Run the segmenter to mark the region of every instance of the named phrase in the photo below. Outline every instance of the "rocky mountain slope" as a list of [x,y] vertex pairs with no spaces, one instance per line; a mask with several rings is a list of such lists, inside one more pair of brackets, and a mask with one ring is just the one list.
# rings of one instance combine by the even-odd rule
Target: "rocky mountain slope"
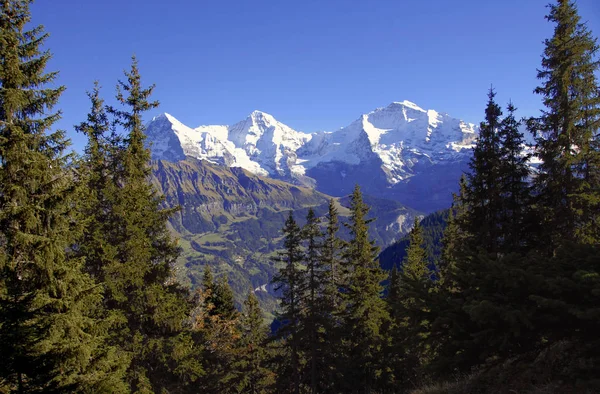
[[[330,197],[313,189],[254,174],[240,167],[228,167],[189,157],[179,162],[163,160],[153,162],[152,181],[159,192],[165,196],[165,205],[169,207],[179,206],[180,210],[170,219],[170,225],[182,248],[183,252],[177,267],[178,280],[193,286],[200,283],[204,265],[209,264],[217,274],[227,272],[237,299],[241,301],[250,289],[256,289],[266,310],[273,310],[274,297],[267,286],[278,267],[272,260],[276,250],[281,248],[281,229],[291,209],[301,225],[310,207],[320,216],[325,215]],[[365,196],[365,201],[372,207],[370,216],[378,218],[372,223],[371,234],[378,244],[383,247],[398,239],[408,231],[417,213],[397,202]],[[347,198],[336,198],[344,222],[349,202]]]
[[431,211],[449,206],[459,176],[471,154],[471,148],[477,134],[477,127],[445,114],[423,109],[408,101],[394,103],[361,116],[349,125],[333,132],[303,133],[295,130],[263,112],[255,111],[244,120],[231,126],[202,126],[192,129],[168,114],[157,116],[148,124],[147,131],[154,158],[172,161],[181,160],[188,156],[235,168],[240,167],[252,173],[311,187],[330,195],[341,196],[348,194],[356,183],[360,184],[366,193],[379,197],[395,199],[422,211]]

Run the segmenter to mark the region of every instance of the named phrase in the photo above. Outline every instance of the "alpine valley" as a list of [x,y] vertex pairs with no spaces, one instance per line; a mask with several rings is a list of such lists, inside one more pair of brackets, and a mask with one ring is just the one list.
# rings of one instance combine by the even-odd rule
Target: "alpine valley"
[[200,282],[204,265],[208,264],[218,273],[227,272],[238,302],[251,287],[259,296],[266,310],[272,310],[274,299],[269,283],[278,266],[272,258],[281,246],[281,229],[291,209],[300,223],[311,206],[318,215],[324,215],[329,199],[336,198],[342,217],[347,214],[348,196],[356,183],[361,186],[372,217],[378,218],[371,225],[372,236],[382,248],[401,238],[411,227],[415,217],[449,207],[460,176],[465,169],[478,133],[477,126],[433,110],[425,110],[406,100],[362,115],[345,127],[333,132],[303,133],[283,124],[267,113],[255,110],[245,119],[231,126],[219,125],[188,127],[166,112],[156,117],[147,125],[146,131],[153,158],[153,182],[165,196],[167,205],[182,207],[169,222],[184,249],[178,268],[179,279],[193,286]]

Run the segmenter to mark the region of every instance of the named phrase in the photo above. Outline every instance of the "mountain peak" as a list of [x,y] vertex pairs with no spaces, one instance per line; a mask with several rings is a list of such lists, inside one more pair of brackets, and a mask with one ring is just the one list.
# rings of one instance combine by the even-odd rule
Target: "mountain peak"
[[171,123],[174,124],[181,124],[181,122],[175,118],[175,117],[170,114],[166,112],[164,112],[152,118],[152,122],[161,120],[165,119]]
[[271,115],[265,112],[258,110],[254,110],[248,117],[247,119],[252,121],[253,123],[256,122],[261,122],[267,124],[272,124],[277,122],[277,120]]
[[400,106],[412,109],[418,111],[422,112],[426,112],[424,109],[420,107],[416,104],[410,101],[406,100],[405,100],[401,102],[394,102],[388,107]]

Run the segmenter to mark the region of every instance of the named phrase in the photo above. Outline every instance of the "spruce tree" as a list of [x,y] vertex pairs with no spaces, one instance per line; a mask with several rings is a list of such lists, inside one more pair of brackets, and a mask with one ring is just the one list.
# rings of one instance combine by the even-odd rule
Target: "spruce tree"
[[600,231],[600,148],[598,130],[600,126],[600,92],[597,79],[600,62],[597,57],[599,47],[597,41],[579,16],[575,4],[568,0],[559,0],[549,7],[550,11],[546,18],[555,25],[553,37],[546,39],[541,68],[536,75],[542,83],[534,91],[543,98],[544,109],[540,117],[529,119],[528,129],[537,136],[537,155],[542,161],[535,182],[538,197],[537,208],[541,215],[544,237],[552,242],[545,242],[546,250],[552,254],[563,241],[576,241],[591,244],[598,242]]
[[213,313],[219,315],[222,319],[229,320],[233,320],[237,318],[239,314],[235,306],[233,292],[228,282],[227,276],[226,274],[219,277],[214,286],[214,292],[212,296],[212,301],[214,306]]
[[203,347],[202,362],[210,366],[194,385],[195,390],[225,393],[236,392],[232,387],[240,378],[236,369],[238,361],[243,357],[244,351],[241,347],[240,315],[234,306],[233,293],[228,283],[226,275],[222,275],[215,281],[208,265],[206,264],[203,281],[204,290],[199,292],[200,313],[194,317],[198,324],[195,329],[195,333]]
[[123,370],[115,358],[115,349],[105,342],[112,322],[102,321],[102,289],[83,270],[83,260],[74,252],[82,230],[76,208],[81,189],[71,165],[73,157],[64,153],[69,144],[62,131],[49,131],[61,115],[52,111],[65,87],[51,88],[58,72],[44,72],[51,54],[41,49],[48,36],[40,25],[27,30],[30,20],[29,1],[2,0],[0,4],[0,351],[2,358],[0,365],[0,392],[100,392],[127,391],[122,381]]
[[329,385],[323,392],[335,392],[336,388],[340,386],[339,382],[343,380],[341,373],[343,369],[341,364],[342,336],[340,321],[343,311],[343,305],[339,291],[342,284],[342,268],[341,264],[343,241],[338,237],[339,225],[339,218],[335,200],[331,199],[329,202],[325,228],[321,250],[321,263],[325,273],[323,288],[322,318],[324,342],[322,346],[322,364],[319,369],[324,381]]
[[386,307],[385,301],[381,298],[383,289],[382,283],[387,278],[380,267],[377,259],[378,249],[370,238],[368,231],[368,224],[371,220],[367,219],[369,208],[363,201],[359,186],[356,186],[351,197],[350,218],[346,226],[350,229],[351,238],[344,253],[344,262],[347,275],[343,288],[345,303],[345,310],[343,316],[343,330],[345,341],[344,349],[346,353],[344,360],[345,364],[344,383],[351,393],[359,387],[366,392],[383,388],[384,383],[380,378],[386,367],[382,356],[387,339],[381,329],[389,323],[389,314]]
[[282,323],[277,332],[276,338],[283,340],[284,351],[283,360],[278,361],[282,370],[278,373],[278,390],[299,394],[301,385],[300,367],[301,357],[301,352],[299,340],[300,321],[304,306],[302,298],[305,285],[305,278],[299,266],[305,257],[302,248],[302,231],[294,219],[292,211],[286,221],[283,229],[284,239],[284,249],[275,260],[284,264],[273,279],[275,290],[281,292],[280,301],[280,310],[277,314],[277,319]]
[[[528,120],[528,128],[536,134],[537,154],[542,161],[534,183],[536,194],[535,208],[541,219],[539,242],[528,262],[530,272],[538,280],[529,297],[535,304],[535,324],[544,340],[549,342],[568,341],[587,347],[597,354],[600,343],[587,333],[597,331],[600,326],[598,307],[600,288],[598,259],[600,199],[600,93],[597,76],[600,65],[597,40],[581,19],[573,2],[561,0],[549,7],[550,11],[546,18],[555,25],[553,36],[545,41],[545,48],[538,77],[543,82],[534,92],[542,96],[544,108],[540,117]],[[598,368],[592,368],[582,375],[586,380],[598,375]],[[598,357],[592,357],[589,364],[598,364]],[[572,375],[577,376],[582,371],[573,371]]]
[[416,219],[409,235],[410,241],[406,256],[402,264],[402,270],[398,273],[393,272],[390,285],[389,303],[392,313],[395,330],[392,340],[393,352],[392,356],[399,361],[394,372],[396,380],[401,382],[416,381],[420,378],[421,368],[427,361],[427,342],[432,318],[430,303],[432,302],[430,293],[433,289],[432,273],[429,267],[429,260],[424,247],[424,239],[419,221]]
[[333,318],[328,313],[328,300],[325,292],[326,284],[330,274],[322,258],[322,232],[320,228],[320,219],[315,215],[314,210],[310,207],[306,219],[306,224],[303,229],[303,236],[306,246],[305,258],[306,266],[304,297],[305,308],[300,321],[301,328],[300,335],[301,340],[305,345],[307,357],[307,364],[309,371],[306,379],[312,393],[323,392],[326,386],[330,383],[324,374],[328,368],[324,364],[326,335],[328,334],[325,330],[329,328],[328,320]]
[[[454,211],[445,234],[440,283],[440,294],[432,294],[437,301],[430,301],[428,306],[439,312],[432,324],[431,336],[440,338],[439,356],[436,363],[443,368],[450,364],[459,369],[466,369],[496,357],[507,357],[519,349],[525,350],[535,343],[531,329],[531,302],[523,302],[523,298],[527,299],[527,289],[530,278],[518,263],[524,258],[518,254],[526,252],[529,217],[529,197],[527,157],[521,155],[523,137],[518,129],[519,124],[514,117],[514,106],[509,105],[508,114],[504,119],[500,118],[501,112],[494,100],[495,93],[490,89],[486,111],[486,119],[481,125],[481,132],[470,166],[471,172],[461,183],[460,193],[455,198]],[[502,294],[497,293],[499,288],[505,289]],[[438,305],[445,305],[442,310]]]
[[103,267],[103,281],[107,288],[106,307],[119,312],[124,323],[122,329],[115,332],[114,340],[131,355],[132,359],[128,372],[128,382],[134,392],[151,392],[165,390],[192,382],[201,372],[190,336],[185,327],[191,308],[188,292],[173,280],[172,269],[180,250],[169,234],[166,223],[174,209],[162,209],[163,197],[158,195],[149,181],[150,171],[150,152],[145,146],[145,136],[142,116],[144,112],[156,107],[159,103],[148,101],[154,87],[143,88],[135,56],[130,71],[125,73],[126,81],[119,81],[116,98],[122,107],[109,107],[109,113],[115,117],[115,125],[120,126],[125,136],[121,139],[114,140],[120,144],[112,148],[113,154],[110,165],[112,185],[111,194],[107,196],[111,204],[111,220],[103,223],[106,243],[114,246],[116,250],[110,262]]
[[490,253],[498,253],[501,236],[499,224],[502,209],[500,175],[500,167],[501,159],[499,130],[501,123],[501,110],[494,100],[496,94],[491,88],[488,93],[488,102],[485,111],[485,121],[481,122],[479,136],[469,166],[470,170],[467,174],[467,184],[461,195],[464,204],[469,206],[469,214],[463,217],[463,227],[470,235],[468,246],[473,249],[482,248]]
[[501,159],[500,164],[500,187],[502,191],[502,206],[500,219],[502,239],[500,248],[504,253],[515,252],[526,252],[531,246],[532,233],[538,231],[531,209],[531,200],[530,173],[528,162],[531,156],[522,152],[526,144],[524,136],[520,130],[521,122],[515,118],[516,107],[510,102],[506,110],[507,114],[502,121],[499,130]]
[[241,335],[239,343],[239,352],[232,367],[237,377],[235,381],[235,391],[240,393],[257,394],[265,394],[269,392],[274,380],[274,375],[268,366],[269,355],[267,346],[268,332],[264,322],[263,314],[260,308],[258,300],[254,293],[250,292],[244,304],[244,308],[240,322],[240,327]]

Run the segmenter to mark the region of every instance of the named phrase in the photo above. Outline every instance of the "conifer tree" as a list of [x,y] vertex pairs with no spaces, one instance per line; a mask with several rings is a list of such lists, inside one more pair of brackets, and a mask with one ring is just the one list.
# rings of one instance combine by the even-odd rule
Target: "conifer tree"
[[214,305],[213,313],[219,315],[221,319],[230,320],[235,320],[238,316],[238,312],[235,306],[233,292],[228,282],[227,275],[222,275],[216,282],[214,286],[214,292],[212,296],[212,301]]
[[363,201],[360,188],[356,186],[351,197],[351,214],[348,226],[351,236],[344,254],[344,263],[346,267],[347,277],[343,287],[345,302],[345,309],[343,317],[343,328],[346,341],[345,349],[346,353],[344,361],[346,365],[343,383],[347,385],[346,390],[352,391],[359,387],[367,392],[381,388],[384,383],[379,378],[386,367],[382,355],[387,339],[381,329],[388,324],[389,316],[385,302],[381,297],[383,289],[381,283],[386,277],[380,267],[377,259],[378,249],[369,237],[367,216],[369,208]]
[[579,16],[574,2],[567,0],[558,0],[556,4],[550,5],[547,20],[555,24],[553,37],[545,40],[542,66],[537,75],[541,83],[534,91],[543,97],[544,109],[540,117],[528,120],[528,129],[537,136],[537,155],[542,161],[535,184],[538,197],[537,206],[542,218],[542,228],[551,242],[544,243],[551,254],[565,241],[582,241],[589,244],[598,242],[600,231],[600,137],[598,131],[600,123],[600,91],[597,79],[600,62],[597,57],[599,47],[597,41]]
[[342,271],[340,259],[343,246],[342,240],[338,237],[339,225],[339,215],[335,204],[335,200],[331,199],[328,205],[327,221],[322,248],[322,261],[330,277],[326,281],[326,286],[324,290],[329,301],[329,314],[334,315],[336,307],[340,304],[338,289],[342,282]]
[[430,325],[432,319],[430,306],[431,300],[431,293],[433,287],[432,273],[429,267],[429,260],[423,245],[424,241],[420,224],[416,217],[414,224],[409,235],[410,241],[406,256],[402,264],[402,272],[392,272],[388,301],[392,314],[394,326],[394,334],[392,339],[393,357],[398,360],[395,373],[396,380],[408,382],[417,380],[421,371],[421,367],[427,360],[426,349],[427,351],[426,340],[429,335]]
[[531,245],[532,233],[537,231],[531,209],[531,192],[529,184],[530,172],[528,162],[530,155],[522,153],[525,145],[525,139],[523,133],[519,130],[522,123],[515,118],[516,107],[510,102],[506,108],[507,113],[501,123],[499,130],[501,159],[500,164],[500,187],[502,191],[502,212],[500,220],[502,238],[501,249],[504,253],[515,252],[525,252]]
[[[547,39],[538,78],[542,83],[534,91],[543,97],[544,109],[540,117],[528,120],[528,128],[536,134],[537,154],[542,161],[534,183],[536,194],[536,211],[541,216],[540,240],[528,262],[533,277],[541,279],[528,298],[535,302],[535,324],[544,340],[552,342],[560,340],[577,341],[597,350],[600,345],[598,340],[586,334],[600,327],[598,308],[600,288],[598,259],[600,199],[600,137],[598,131],[600,127],[600,92],[597,75],[600,65],[597,40],[581,19],[573,1],[559,0],[549,7],[550,11],[546,18],[555,25],[553,37]],[[587,379],[598,374],[598,369],[586,370]],[[598,363],[598,359],[594,357],[590,363]]]
[[112,185],[110,196],[111,221],[103,223],[106,243],[114,246],[115,252],[108,264],[103,267],[101,281],[105,283],[107,290],[106,304],[109,309],[120,312],[124,323],[122,329],[115,332],[114,341],[131,354],[132,360],[128,372],[128,382],[134,392],[151,392],[165,390],[192,382],[202,373],[190,335],[184,330],[192,305],[187,291],[173,280],[172,269],[179,252],[166,227],[166,222],[174,209],[160,209],[164,198],[156,193],[149,181],[150,169],[149,165],[150,153],[144,144],[145,138],[142,115],[146,111],[156,107],[159,103],[148,101],[154,87],[143,89],[135,56],[130,71],[125,73],[126,81],[119,81],[116,100],[121,104],[121,108],[110,107],[108,112],[114,116],[116,125],[121,127],[125,135],[122,140],[116,139],[119,145],[111,147],[113,153],[110,164]]
[[[483,363],[487,358],[506,357],[517,349],[525,350],[533,344],[531,326],[531,302],[521,302],[527,298],[528,277],[519,265],[520,256],[513,253],[526,253],[529,197],[527,157],[520,156],[524,138],[518,130],[518,123],[514,117],[514,107],[509,104],[508,115],[500,120],[500,109],[494,101],[494,92],[490,89],[486,113],[486,119],[481,125],[481,135],[477,143],[467,179],[461,180],[460,194],[455,197],[454,211],[445,234],[440,288],[441,292],[429,305],[440,311],[432,325],[432,337],[441,338],[437,363],[445,368],[450,364],[459,369]],[[499,297],[498,288],[505,288],[505,293]]]
[[304,307],[302,297],[305,286],[305,279],[299,265],[304,260],[304,253],[302,249],[302,232],[293,217],[293,213],[291,211],[283,229],[284,239],[284,251],[279,253],[279,257],[276,260],[285,264],[273,279],[275,290],[281,292],[280,312],[276,313],[281,325],[276,334],[278,339],[283,339],[284,349],[284,359],[279,362],[279,367],[284,369],[278,373],[279,381],[277,390],[299,394],[301,385],[300,366],[301,357],[299,335],[301,314]]
[[105,342],[112,322],[102,321],[102,290],[83,270],[83,261],[75,252],[81,232],[76,210],[80,189],[71,167],[72,157],[64,153],[69,144],[62,131],[49,131],[61,115],[52,111],[65,87],[51,88],[58,72],[44,72],[51,54],[41,49],[48,36],[40,25],[27,30],[30,20],[29,1],[2,0],[0,4],[0,351],[2,358],[0,365],[0,392],[126,392],[122,379],[123,369],[115,358],[115,349]]
[[264,322],[264,318],[257,299],[253,292],[250,292],[244,304],[244,309],[240,322],[240,328],[241,334],[239,346],[240,350],[232,367],[237,375],[235,386],[236,392],[252,394],[264,394],[270,392],[270,388],[274,380],[274,374],[268,367],[267,363],[269,358],[267,343],[268,336],[268,332]]
[[223,393],[236,392],[232,387],[239,379],[236,365],[244,354],[241,348],[240,316],[234,305],[233,293],[228,283],[226,275],[222,275],[215,281],[208,265],[206,265],[203,280],[204,291],[200,291],[200,314],[195,316],[198,324],[195,331],[203,346],[202,362],[210,367],[194,386],[196,390],[201,389],[208,392],[218,392]]
[[340,321],[343,311],[343,306],[339,290],[342,285],[342,268],[341,263],[343,244],[342,240],[338,237],[339,225],[338,211],[336,205],[335,200],[331,199],[328,205],[328,211],[326,215],[326,222],[321,251],[321,263],[325,273],[323,288],[322,316],[323,334],[326,339],[322,345],[322,364],[319,369],[324,381],[329,385],[323,392],[334,392],[340,386],[338,382],[342,380],[340,360],[342,360],[341,353],[342,334],[340,328]]
[[326,281],[330,273],[326,269],[322,255],[323,250],[321,237],[320,220],[311,208],[308,212],[305,225],[303,229],[303,235],[306,245],[305,260],[306,266],[304,298],[305,308],[301,316],[300,327],[301,342],[306,343],[307,365],[310,371],[306,374],[311,393],[323,392],[326,385],[330,383],[323,374],[326,370],[324,363],[324,345],[327,339],[325,329],[331,326],[326,322],[332,317],[326,314],[328,300],[325,293]]
[[467,215],[462,217],[464,230],[470,234],[470,241],[468,246],[473,249],[482,248],[490,253],[495,253],[499,252],[500,234],[499,221],[502,211],[500,173],[501,158],[499,129],[501,124],[501,109],[494,99],[496,93],[491,88],[488,93],[488,102],[485,111],[485,121],[481,123],[479,136],[473,152],[473,156],[469,164],[470,170],[467,174],[467,184],[461,195],[462,202],[470,207]]

